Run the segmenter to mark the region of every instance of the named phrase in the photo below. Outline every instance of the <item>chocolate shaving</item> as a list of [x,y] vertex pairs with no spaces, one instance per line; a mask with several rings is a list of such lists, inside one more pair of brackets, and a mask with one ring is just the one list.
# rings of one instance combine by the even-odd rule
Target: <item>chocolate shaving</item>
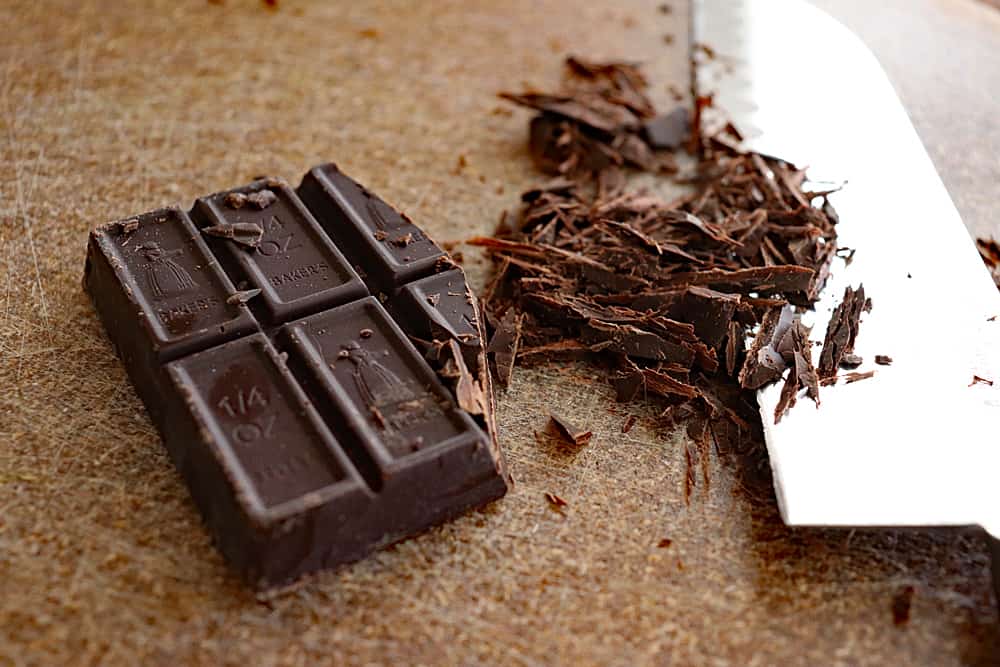
[[251,289],[241,290],[230,295],[225,301],[229,304],[245,304],[251,299],[259,295],[263,291],[259,288],[255,288]]
[[634,415],[628,415],[623,424],[621,428],[621,433],[625,434],[629,433],[632,428],[637,421],[637,417]]
[[580,446],[587,444],[594,434],[590,431],[581,429],[573,425],[564,419],[550,413],[549,415],[550,419],[549,423],[553,431],[559,435],[569,444]]
[[238,222],[236,223],[223,223],[202,228],[202,232],[208,235],[228,239],[243,246],[254,248],[259,246],[263,233],[263,229],[260,225],[253,223]]
[[501,319],[487,347],[487,352],[492,354],[495,364],[497,378],[501,385],[505,387],[509,386],[521,336],[521,316],[515,309],[509,309]]
[[991,380],[977,375],[973,375],[973,378],[969,385],[970,387],[977,384],[984,384],[989,386],[993,386],[994,382]]
[[845,384],[849,384],[874,377],[876,371],[872,370],[871,371],[861,372],[853,372],[821,378],[819,382],[820,386],[829,386],[837,384],[839,380],[844,380]]

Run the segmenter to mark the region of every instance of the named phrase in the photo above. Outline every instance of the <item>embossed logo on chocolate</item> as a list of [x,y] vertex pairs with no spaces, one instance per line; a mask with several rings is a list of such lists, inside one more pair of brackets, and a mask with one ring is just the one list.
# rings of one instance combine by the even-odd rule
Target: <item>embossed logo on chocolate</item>
[[146,242],[136,250],[141,253],[145,259],[144,274],[150,292],[154,298],[159,299],[178,295],[194,291],[198,286],[187,271],[171,258],[184,254],[182,249],[164,250],[155,242]]
[[238,364],[229,368],[219,379],[213,388],[212,397],[213,406],[222,418],[231,423],[229,435],[234,442],[248,447],[261,440],[271,439],[276,415],[266,414],[270,402],[266,382],[263,378],[257,378],[251,370]]
[[302,247],[302,243],[295,237],[294,231],[290,231],[285,223],[276,215],[272,215],[268,223],[264,224],[264,235],[256,249],[259,254],[269,257],[280,255],[288,255],[291,251]]
[[392,371],[379,362],[375,354],[364,348],[354,340],[343,345],[339,357],[348,359],[355,365],[352,375],[357,393],[370,411],[375,422],[382,431],[384,439],[391,445],[420,445],[412,442],[412,436],[403,432],[418,424],[438,418],[444,413],[435,396],[411,381],[404,381]]

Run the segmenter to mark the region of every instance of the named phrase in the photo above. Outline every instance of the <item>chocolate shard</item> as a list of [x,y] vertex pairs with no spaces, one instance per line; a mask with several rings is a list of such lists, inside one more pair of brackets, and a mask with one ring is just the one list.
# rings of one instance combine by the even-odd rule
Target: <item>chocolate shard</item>
[[819,378],[813,365],[811,353],[812,344],[809,338],[809,331],[797,317],[782,336],[776,347],[790,370],[783,385],[775,411],[774,419],[777,424],[788,409],[796,403],[798,391],[804,387],[807,395],[819,407]]
[[244,304],[260,294],[261,290],[257,288],[253,289],[241,290],[234,293],[227,298],[227,303],[234,304]]
[[201,228],[202,233],[221,238],[228,239],[246,247],[253,248],[257,248],[260,244],[263,234],[263,229],[260,225],[253,223],[222,223]]
[[503,92],[498,96],[508,101],[544,112],[576,121],[590,128],[612,134],[624,129],[639,129],[639,120],[631,110],[611,103],[599,95],[580,95],[575,97],[562,95],[549,95],[538,93],[527,93],[519,94]]
[[740,300],[739,296],[720,292],[704,287],[690,286],[683,292],[681,297],[672,303],[667,311],[670,317],[678,321],[691,323],[697,336],[709,346],[714,347],[720,344],[729,332],[729,326]]
[[617,324],[591,319],[581,327],[581,341],[589,345],[591,350],[595,352],[607,350],[646,359],[676,363],[690,366],[695,359],[695,351],[692,346],[666,339],[654,333],[629,324]]
[[504,315],[488,344],[487,351],[493,354],[498,381],[505,387],[509,386],[512,376],[514,364],[518,351],[521,335],[522,316],[511,307]]
[[549,412],[549,423],[553,431],[559,435],[569,444],[580,446],[587,444],[591,439],[593,434],[591,431],[582,429],[572,424],[566,420]]
[[865,296],[864,287],[860,285],[857,290],[849,286],[845,288],[843,299],[834,310],[827,328],[820,357],[819,376],[825,378],[835,375],[845,356],[852,354],[859,328],[861,312],[871,310],[871,302]]

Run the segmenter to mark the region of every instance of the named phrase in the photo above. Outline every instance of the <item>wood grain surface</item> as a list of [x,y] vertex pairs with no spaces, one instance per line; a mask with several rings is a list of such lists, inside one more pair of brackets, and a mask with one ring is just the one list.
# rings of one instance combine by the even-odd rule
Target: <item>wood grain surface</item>
[[[520,370],[500,402],[501,435],[516,482],[508,498],[269,601],[256,599],[226,570],[80,288],[86,231],[100,223],[240,184],[263,172],[297,179],[310,165],[331,159],[408,213],[440,241],[455,241],[491,230],[502,210],[516,208],[518,192],[537,178],[525,151],[526,113],[503,111],[496,90],[557,84],[566,53],[644,61],[660,102],[670,100],[665,86],[687,84],[686,5],[674,1],[668,14],[648,0],[582,4],[549,0],[335,3],[285,1],[274,11],[256,3],[44,1],[0,4],[0,166],[0,664],[20,665],[507,665],[594,664],[633,665],[921,665],[996,664],[998,624],[982,538],[973,532],[791,530],[780,522],[764,458],[714,455],[689,504],[684,501],[685,439],[654,427],[655,405],[618,405],[584,366]],[[534,436],[552,408],[596,433],[590,444],[573,453]],[[893,624],[892,600],[909,585],[915,589],[909,623]],[[486,264],[466,248],[467,268],[481,282]],[[546,491],[568,501],[561,512],[548,506]],[[629,412],[641,418],[627,435],[620,428]]]

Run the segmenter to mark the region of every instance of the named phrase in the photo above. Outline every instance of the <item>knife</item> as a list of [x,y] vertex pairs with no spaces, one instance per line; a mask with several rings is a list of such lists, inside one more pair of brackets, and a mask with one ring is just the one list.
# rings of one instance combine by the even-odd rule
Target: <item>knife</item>
[[[774,414],[781,383],[764,388],[757,395],[782,520],[790,526],[982,526],[990,536],[998,598],[1000,586],[1000,487],[995,482],[1000,456],[1000,296],[944,186],[881,66],[860,39],[837,21],[803,0],[694,0],[692,32],[694,45],[707,45],[694,67],[693,82],[697,95],[710,95],[745,138],[745,147],[808,167],[811,182],[846,183],[830,200],[840,215],[838,244],[857,250],[849,266],[838,258],[814,312],[802,316],[815,340],[822,341],[829,315],[848,285],[863,284],[875,307],[863,316],[855,352],[865,359],[860,371],[875,370],[872,379],[822,388],[820,408],[802,401],[775,425]],[[873,364],[876,353],[892,357],[890,367]]]

